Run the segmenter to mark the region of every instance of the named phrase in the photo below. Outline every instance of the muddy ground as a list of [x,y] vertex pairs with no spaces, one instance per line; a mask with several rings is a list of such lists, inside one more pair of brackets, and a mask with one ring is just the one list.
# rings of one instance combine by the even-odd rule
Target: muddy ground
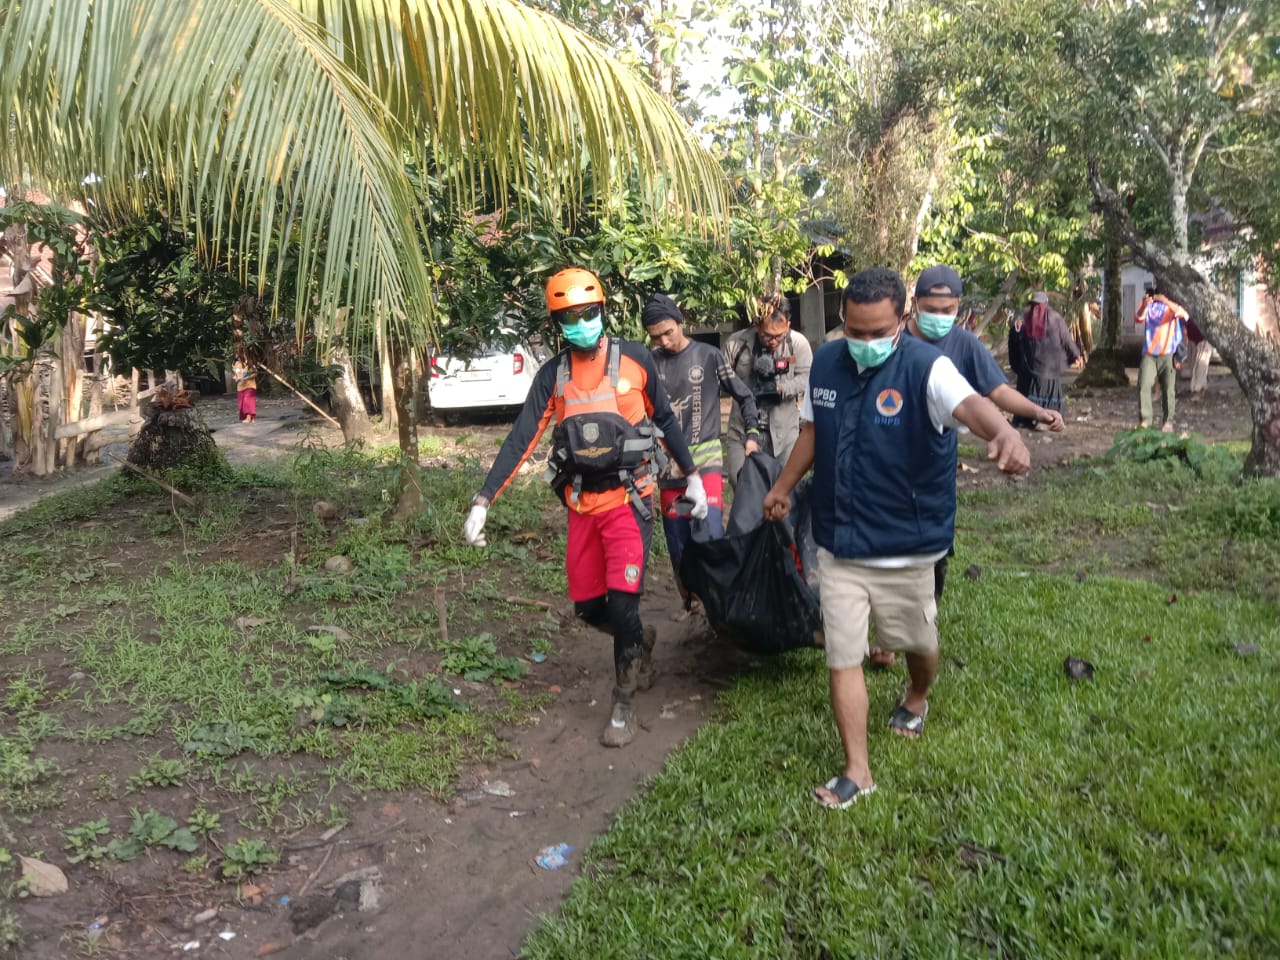
[[[368,793],[345,805],[351,822],[333,836],[316,827],[290,839],[282,862],[264,878],[244,888],[175,887],[170,878],[148,888],[125,872],[89,886],[75,882],[66,895],[17,905],[30,945],[25,955],[41,959],[74,955],[96,918],[106,917],[105,929],[91,944],[95,955],[132,958],[169,956],[319,958],[432,957],[513,958],[540,915],[555,910],[579,870],[582,853],[620,808],[713,711],[716,694],[745,669],[764,668],[707,635],[698,619],[677,619],[680,605],[664,559],[651,567],[642,615],[658,627],[658,683],[638,700],[642,735],[624,751],[606,750],[596,740],[607,713],[612,682],[608,639],[575,623],[567,597],[547,597],[565,629],[559,652],[522,681],[532,690],[556,694],[534,725],[504,733],[519,760],[465,771],[447,802],[414,792]],[[1136,388],[1080,392],[1069,389],[1066,433],[1025,432],[1036,476],[1075,458],[1106,454],[1116,432],[1136,424]],[[257,425],[234,423],[234,397],[204,400],[202,411],[233,464],[288,452],[307,430],[332,442],[336,434],[290,401],[264,401]],[[1215,440],[1248,439],[1247,408],[1228,372],[1215,366],[1205,400],[1180,403],[1178,424]],[[46,482],[0,480],[0,517],[48,492],[83,480],[74,476]],[[360,882],[337,884],[345,875],[377,868],[377,905],[359,910]],[[534,864],[540,850],[558,842],[573,846],[566,866],[550,872]],[[970,457],[976,468],[959,476],[960,486],[1010,483],[990,466]],[[434,431],[444,436],[477,431],[501,437],[507,425],[489,420]],[[484,792],[501,780],[511,795]]]

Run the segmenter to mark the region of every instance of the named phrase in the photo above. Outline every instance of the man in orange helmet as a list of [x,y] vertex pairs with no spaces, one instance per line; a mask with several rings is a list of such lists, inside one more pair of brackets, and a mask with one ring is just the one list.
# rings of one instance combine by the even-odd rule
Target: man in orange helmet
[[600,279],[587,270],[571,267],[552,276],[546,287],[547,307],[570,346],[540,368],[523,407],[473,503],[463,531],[467,543],[483,547],[487,510],[511,481],[554,418],[549,480],[569,511],[566,565],[569,594],[578,617],[614,637],[615,682],[611,715],[600,736],[605,747],[623,747],[634,739],[637,725],[631,702],[636,689],[647,689],[652,681],[651,655],[656,633],[641,624],[639,606],[653,525],[653,490],[662,441],[686,479],[692,516],[706,517],[706,493],[649,351],[640,344],[604,336],[605,298]]

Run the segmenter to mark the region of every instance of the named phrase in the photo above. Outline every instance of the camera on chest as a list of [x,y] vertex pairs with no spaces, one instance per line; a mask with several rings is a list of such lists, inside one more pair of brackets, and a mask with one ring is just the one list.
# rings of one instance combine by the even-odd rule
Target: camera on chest
[[753,361],[754,385],[753,391],[757,406],[779,404],[782,399],[778,389],[777,378],[788,373],[791,363],[791,357],[777,357],[772,352],[756,351]]

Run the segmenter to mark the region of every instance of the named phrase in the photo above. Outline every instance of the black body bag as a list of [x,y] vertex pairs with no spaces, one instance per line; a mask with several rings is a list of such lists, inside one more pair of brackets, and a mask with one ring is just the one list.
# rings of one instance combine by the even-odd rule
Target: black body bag
[[756,452],[747,458],[735,486],[733,505],[725,539],[708,540],[704,525],[694,520],[692,537],[681,560],[680,577],[686,589],[701,600],[709,623],[721,636],[745,650],[761,654],[774,654],[797,648],[822,646],[822,620],[816,585],[816,549],[808,528],[807,481],[794,492],[792,511],[786,519],[772,524],[764,519],[762,501],[782,470],[774,458]]

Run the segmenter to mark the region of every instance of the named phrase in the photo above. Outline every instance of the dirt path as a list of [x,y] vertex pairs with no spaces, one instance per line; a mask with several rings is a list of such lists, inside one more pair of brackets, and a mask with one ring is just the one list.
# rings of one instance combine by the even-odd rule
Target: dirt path
[[[349,958],[436,956],[464,959],[518,956],[522,942],[541,914],[555,909],[579,872],[583,852],[645,780],[660,771],[669,753],[697,731],[713,707],[714,699],[751,661],[702,633],[699,621],[672,619],[680,604],[664,561],[652,566],[642,615],[658,628],[658,682],[637,701],[642,734],[627,750],[607,751],[596,743],[612,687],[610,641],[575,622],[567,598],[549,597],[565,630],[554,657],[535,666],[523,683],[528,692],[550,692],[555,698],[533,726],[505,733],[519,761],[465,772],[451,801],[444,805],[414,792],[371,795],[348,811],[352,822],[327,841],[316,831],[293,838],[280,865],[239,903],[229,889],[216,919],[195,925],[192,911],[147,903],[126,914],[140,918],[127,941],[95,945],[105,956],[166,956],[197,940],[189,955],[218,957]],[[1071,395],[1066,434],[1024,433],[1033,456],[1033,476],[1078,457],[1104,455],[1116,434],[1136,421],[1136,388]],[[242,464],[291,449],[310,428],[330,442],[337,431],[311,419],[289,401],[264,402],[258,424],[236,424],[233,403],[218,399],[201,406],[230,462]],[[1206,400],[1180,405],[1179,422],[1216,440],[1246,440],[1250,429],[1244,400],[1226,370],[1214,368]],[[52,483],[0,484],[0,517],[68,484],[87,482],[116,468],[104,467],[92,477],[76,476]],[[362,913],[352,899],[359,884],[334,889],[334,883],[353,871],[377,869],[377,906]],[[566,867],[550,872],[533,864],[540,850],[560,842],[573,845]],[[960,475],[960,485],[1005,482],[988,463],[979,463],[975,472]],[[432,431],[447,438],[464,431],[501,437],[508,427],[489,423]],[[36,905],[32,915],[57,922],[53,903]],[[54,939],[42,947],[63,950]]]
[[[216,442],[231,464],[241,466],[261,459],[289,452],[310,431],[324,444],[341,443],[341,433],[298,400],[269,398],[259,399],[257,421],[252,424],[238,423],[235,396],[200,397],[196,409],[213,432]],[[102,450],[102,464],[46,478],[12,475],[7,464],[0,465],[0,521],[54,493],[91,484],[122,469],[108,455],[124,457],[129,447],[128,426],[108,428],[114,440]]]

